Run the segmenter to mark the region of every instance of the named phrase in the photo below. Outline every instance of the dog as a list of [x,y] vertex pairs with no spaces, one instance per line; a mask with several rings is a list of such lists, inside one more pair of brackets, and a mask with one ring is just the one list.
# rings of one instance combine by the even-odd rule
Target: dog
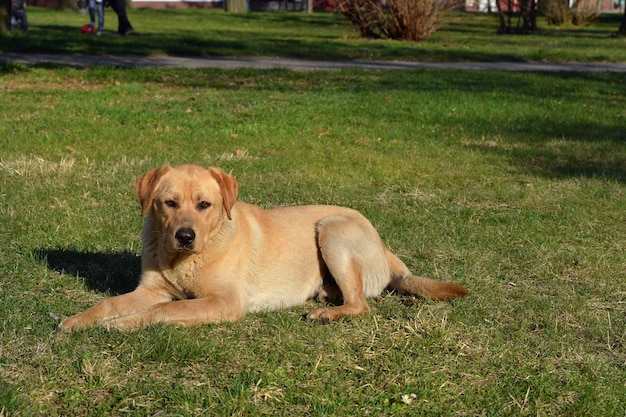
[[379,295],[386,287],[402,294],[410,294],[436,300],[448,300],[468,295],[468,291],[460,285],[414,276],[400,259],[387,249],[372,224],[359,212],[345,207],[322,205],[288,207],[268,210],[238,201],[238,183],[235,178],[219,169],[186,164],[155,168],[136,179],[136,190],[143,216],[147,214],[142,233],[142,272],[138,287],[132,292],[108,298],[79,314],[67,318],[60,323],[60,330],[70,332],[92,326],[123,330],[139,328],[159,323],[188,326],[242,319],[246,313],[273,310],[300,305],[315,297],[328,303],[308,314],[308,319],[326,324],[346,316],[357,316],[369,313],[367,298]]

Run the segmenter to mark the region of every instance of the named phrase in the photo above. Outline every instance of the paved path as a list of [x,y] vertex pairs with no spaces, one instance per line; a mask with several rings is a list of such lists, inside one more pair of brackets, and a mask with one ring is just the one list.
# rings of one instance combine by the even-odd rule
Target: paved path
[[36,53],[0,53],[0,61],[7,61],[31,64],[51,63],[79,67],[86,67],[98,65],[110,65],[124,67],[196,68],[219,68],[224,69],[247,68],[267,69],[276,68],[283,68],[301,71],[328,70],[338,70],[348,68],[357,68],[373,70],[411,70],[423,68],[452,68],[470,70],[534,71],[551,72],[573,71],[582,72],[615,72],[626,73],[626,64],[604,63],[551,63],[513,62],[474,62],[452,63],[434,63],[399,61],[367,61],[363,60],[349,61],[323,61],[300,59],[256,57],[241,58],[153,56],[134,56],[108,55],[104,56]]

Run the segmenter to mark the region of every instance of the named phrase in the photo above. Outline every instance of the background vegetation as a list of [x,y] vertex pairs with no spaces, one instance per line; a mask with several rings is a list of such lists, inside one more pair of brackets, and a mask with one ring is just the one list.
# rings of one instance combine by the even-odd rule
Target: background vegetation
[[495,15],[456,13],[443,14],[440,29],[423,42],[405,42],[361,39],[358,31],[342,15],[329,13],[297,13],[291,12],[235,14],[217,10],[129,10],[129,16],[138,34],[126,37],[116,37],[113,33],[117,27],[116,17],[108,8],[106,12],[105,36],[99,37],[83,35],[79,29],[89,20],[85,15],[33,7],[28,10],[31,29],[27,36],[20,32],[0,34],[0,52],[25,52],[156,55],[257,56],[305,57],[315,59],[346,60],[354,59],[440,61],[551,61],[626,62],[626,39],[612,37],[619,25],[620,15],[605,15],[588,27],[565,26],[559,27],[550,26],[539,17],[539,31],[523,36],[509,36],[497,35],[498,19]]
[[[626,198],[626,88],[623,74],[470,72],[449,70],[312,72],[89,68],[79,69],[0,65],[0,224],[0,321],[0,415],[315,415],[624,415],[626,411],[626,258],[624,249]],[[220,166],[240,179],[241,199],[264,207],[316,203],[347,205],[363,211],[379,229],[384,240],[415,272],[468,286],[471,296],[453,303],[435,303],[386,293],[371,301],[372,315],[319,327],[302,319],[317,303],[273,313],[249,315],[241,322],[184,329],[162,326],[126,334],[95,329],[70,335],[55,331],[60,318],[80,311],[108,295],[132,290],[138,277],[141,220],[133,189],[135,177],[157,165],[185,162]],[[346,27],[334,24],[310,26],[308,32],[348,51],[368,47],[389,58],[405,47],[403,43],[341,40]],[[178,39],[178,33],[100,40],[71,35],[66,47],[122,50],[127,41]],[[130,16],[172,16],[154,28],[168,27],[180,12],[143,12]],[[599,43],[596,56],[614,56],[612,43]],[[277,39],[285,53],[295,54],[301,44]],[[571,60],[567,46],[550,54]],[[158,42],[145,42],[144,51],[158,52]],[[64,29],[69,34],[78,28],[79,18]],[[250,29],[269,50],[260,30]],[[45,39],[34,31],[27,43]],[[57,16],[34,8],[34,16]],[[479,23],[466,37],[485,30]]]

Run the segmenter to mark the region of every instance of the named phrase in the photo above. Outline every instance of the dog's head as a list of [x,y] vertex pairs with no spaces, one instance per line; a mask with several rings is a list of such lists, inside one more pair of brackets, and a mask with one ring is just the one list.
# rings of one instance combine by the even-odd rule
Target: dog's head
[[138,178],[136,182],[137,195],[142,207],[142,216],[152,209],[152,220],[160,233],[159,237],[167,250],[174,252],[201,252],[205,244],[219,232],[224,221],[232,219],[231,210],[236,201],[238,192],[238,183],[233,177],[216,168],[205,168],[194,165],[180,165],[178,166],[165,166],[151,170]]

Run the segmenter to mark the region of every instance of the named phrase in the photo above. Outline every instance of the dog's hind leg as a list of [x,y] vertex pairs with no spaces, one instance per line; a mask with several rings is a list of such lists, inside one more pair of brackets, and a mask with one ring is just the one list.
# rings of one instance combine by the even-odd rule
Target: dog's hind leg
[[309,313],[308,318],[312,320],[327,323],[338,319],[344,316],[355,316],[369,313],[370,309],[365,296],[378,294],[388,285],[390,277],[388,264],[385,257],[384,248],[376,231],[365,219],[339,216],[325,218],[318,223],[317,231],[318,243],[322,259],[342,294],[343,305],[321,308]]

